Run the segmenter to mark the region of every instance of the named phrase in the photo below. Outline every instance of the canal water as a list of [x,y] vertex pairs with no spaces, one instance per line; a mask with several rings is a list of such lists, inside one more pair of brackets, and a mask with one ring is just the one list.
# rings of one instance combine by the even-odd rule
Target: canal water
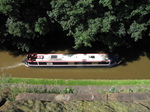
[[123,64],[116,67],[110,68],[29,68],[25,66],[24,65],[22,62],[25,58],[27,56],[23,55],[15,56],[8,52],[0,52],[0,74],[3,74],[10,75],[13,77],[33,78],[39,78],[58,79],[150,79],[150,59],[145,56],[140,56],[139,59],[136,60],[131,62],[126,62],[126,64]]

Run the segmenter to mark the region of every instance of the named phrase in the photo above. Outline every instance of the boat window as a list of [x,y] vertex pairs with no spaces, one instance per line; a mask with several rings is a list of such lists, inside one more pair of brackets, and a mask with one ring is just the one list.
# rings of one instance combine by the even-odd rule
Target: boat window
[[87,64],[92,64],[92,62],[76,62],[73,64],[84,64],[82,65]]
[[43,56],[37,56],[37,59],[43,59],[45,57]]
[[83,64],[83,62],[76,62],[73,64]]
[[95,56],[90,56],[90,58],[95,58]]
[[57,55],[52,55],[51,58],[57,58]]
[[29,64],[33,65],[37,65],[37,62],[29,62]]
[[44,62],[39,62],[40,65],[46,65],[48,63]]
[[109,64],[109,62],[98,62],[98,64]]
[[83,62],[83,64],[92,64],[92,62]]
[[67,65],[69,63],[67,62],[53,62],[54,65]]

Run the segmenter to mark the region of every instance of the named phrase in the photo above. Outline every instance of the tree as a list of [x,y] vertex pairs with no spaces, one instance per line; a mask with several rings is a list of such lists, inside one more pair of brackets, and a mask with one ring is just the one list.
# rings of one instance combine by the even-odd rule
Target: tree
[[[5,24],[5,34],[4,33],[2,34],[5,38],[5,36],[10,39],[2,39],[6,41],[11,41],[10,43],[13,47],[17,47],[17,48],[22,50],[23,51],[29,51],[31,43],[34,39],[39,38],[39,37],[47,34],[52,28],[50,27],[51,23],[50,18],[48,18],[47,11],[51,9],[50,6],[50,1],[46,0],[1,0],[0,3],[0,13],[5,17],[5,21],[3,21],[3,27]],[[4,35],[6,34],[7,32],[7,35]],[[17,38],[17,42],[16,40]]]
[[64,31],[68,31],[68,35],[72,36],[75,40],[75,44],[74,48],[78,48],[82,46],[82,45],[87,46],[92,46],[91,42],[95,41],[99,41],[104,43],[106,45],[111,49],[112,49],[118,46],[129,45],[148,35],[148,34],[145,33],[148,32],[149,22],[149,18],[148,20],[150,6],[148,0],[141,1],[139,0],[138,1],[132,0],[133,1],[127,0],[83,0],[74,0],[76,1],[68,0],[52,0],[51,4],[52,8],[52,11],[50,11],[49,16],[59,23],[62,27]]
[[44,18],[38,18],[38,20],[35,24],[35,32],[37,32],[41,35],[44,35],[48,33],[50,29],[49,28],[49,24],[46,18],[47,17],[42,17]]
[[74,48],[78,48],[83,46],[87,46],[92,47],[92,42],[100,42],[104,44],[111,50],[112,50],[116,47],[127,45],[130,46],[134,43],[138,42],[142,40],[146,41],[146,40],[150,35],[150,18],[149,20],[150,0],[131,0],[133,1],[127,0],[0,0],[0,41],[2,47],[6,43],[13,46],[12,47],[26,51],[30,50],[32,46],[30,45],[33,43],[37,43],[37,40],[40,41],[40,39],[50,33],[55,32],[54,30],[55,28],[60,31],[63,29],[63,32],[67,32],[67,36],[74,39],[75,44]]

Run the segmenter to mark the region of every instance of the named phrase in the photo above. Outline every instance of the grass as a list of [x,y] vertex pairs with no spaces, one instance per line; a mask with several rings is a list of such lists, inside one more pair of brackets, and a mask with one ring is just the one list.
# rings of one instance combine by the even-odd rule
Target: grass
[[[42,87],[35,87],[37,86],[29,87],[31,86],[27,84],[32,84],[32,79],[24,80],[25,79],[15,78],[10,77],[12,76],[8,77],[5,77],[7,76],[3,74],[0,78],[0,97],[5,98],[7,100],[14,101],[16,96],[21,93],[50,93],[61,94],[65,94],[74,93],[74,89],[71,87],[67,87],[63,90],[58,89],[60,88],[54,87],[50,89],[48,89],[46,88],[46,84],[45,80],[44,82],[42,81],[44,80],[40,81],[40,85],[41,84],[43,85],[44,83],[43,89]],[[35,82],[36,82],[39,80],[34,80],[33,82],[34,82],[33,84],[35,84]],[[19,79],[21,80],[18,80]],[[15,81],[17,82],[14,82]]]
[[[58,94],[65,93],[74,93],[74,89],[71,86],[91,86],[112,86],[109,91],[105,91],[101,89],[98,91],[101,93],[110,93],[133,92],[133,90],[129,88],[128,90],[124,90],[118,91],[116,87],[114,86],[124,86],[128,85],[133,86],[150,86],[150,80],[75,80],[71,79],[69,80],[57,79],[53,80],[47,79],[27,78],[12,78],[11,76],[7,77],[3,74],[4,75],[0,76],[0,92],[1,90],[0,96],[1,96],[9,100],[14,101],[16,95],[22,93],[54,93]],[[71,87],[68,87],[63,90],[60,90],[56,87],[53,88],[49,90],[47,90],[46,86],[48,85],[53,85],[51,86],[62,85],[66,85]],[[137,88],[135,92],[150,92],[150,89],[142,88]],[[28,83],[30,85],[44,85],[44,87],[43,89],[38,87],[31,87],[33,88],[28,87]],[[12,86],[10,85],[15,84]]]
[[17,84],[22,83],[26,84],[39,85],[61,85],[76,86],[90,86],[88,85],[93,86],[128,86],[126,85],[135,86],[149,86],[150,84],[150,80],[75,80],[71,79],[67,80],[63,79],[45,79],[29,78],[14,78],[2,76],[1,78],[0,76],[0,83],[6,82],[12,84]]

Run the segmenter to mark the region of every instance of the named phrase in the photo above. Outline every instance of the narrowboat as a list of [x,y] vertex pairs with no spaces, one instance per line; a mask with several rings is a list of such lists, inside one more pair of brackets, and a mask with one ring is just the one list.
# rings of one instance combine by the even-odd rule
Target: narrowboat
[[29,67],[112,67],[117,65],[122,61],[118,58],[119,57],[115,55],[111,55],[104,53],[96,53],[78,54],[45,54],[31,53],[33,54],[28,54],[25,60],[23,61],[26,66]]

